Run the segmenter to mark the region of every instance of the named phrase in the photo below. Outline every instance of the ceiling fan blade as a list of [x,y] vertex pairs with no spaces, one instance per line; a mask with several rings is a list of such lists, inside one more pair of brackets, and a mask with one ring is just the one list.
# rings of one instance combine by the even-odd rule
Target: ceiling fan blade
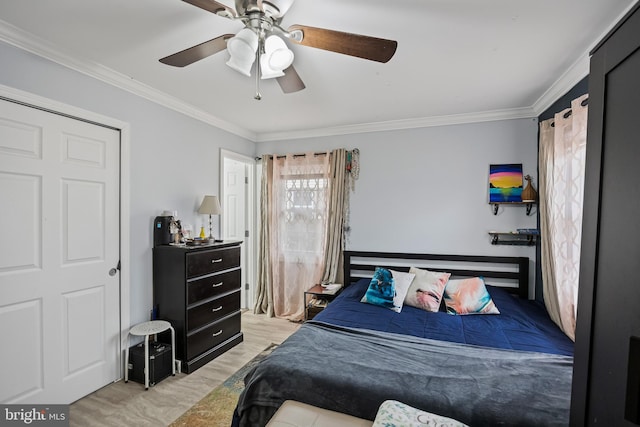
[[229,15],[235,18],[236,14],[234,10],[214,0],[182,0],[195,6],[218,15],[220,12],[224,12],[223,15]]
[[226,49],[226,43],[228,39],[234,36],[233,34],[225,34],[192,47],[160,59],[162,63],[178,67],[184,67]]
[[299,91],[305,88],[305,85],[292,65],[284,70],[284,76],[276,78],[276,79],[284,93],[291,93]]
[[290,40],[303,45],[379,62],[384,63],[388,62],[394,55],[397,47],[396,41],[355,34],[320,28],[298,25],[293,25],[287,29],[291,36]]

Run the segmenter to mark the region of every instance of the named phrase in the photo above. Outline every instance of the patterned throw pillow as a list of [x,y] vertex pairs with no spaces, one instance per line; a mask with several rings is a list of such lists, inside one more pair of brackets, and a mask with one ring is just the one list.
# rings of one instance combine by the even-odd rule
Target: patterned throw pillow
[[399,272],[383,268],[377,267],[366,292],[361,301],[362,302],[385,307],[397,312],[401,311],[406,293],[415,275],[410,273]]
[[386,400],[380,406],[377,413],[372,427],[395,427],[418,426],[449,427],[467,427],[466,425],[456,420],[424,411],[418,409],[398,401],[392,400]]
[[449,280],[445,287],[444,296],[445,305],[449,314],[456,314],[460,315],[473,314],[500,314],[485,286],[484,279],[478,276],[473,278],[454,280]]
[[431,312],[438,312],[441,304],[443,293],[446,285],[451,275],[450,273],[438,273],[427,270],[411,267],[409,272],[415,274],[415,277],[409,288],[404,301],[405,304],[411,306]]

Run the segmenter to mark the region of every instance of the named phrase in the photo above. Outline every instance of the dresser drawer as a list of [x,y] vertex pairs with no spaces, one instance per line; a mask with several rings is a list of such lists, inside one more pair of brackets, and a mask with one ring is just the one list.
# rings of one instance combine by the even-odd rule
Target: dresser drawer
[[215,299],[187,310],[187,327],[188,331],[196,329],[208,323],[210,323],[240,309],[240,290],[232,293]]
[[238,267],[240,266],[240,247],[226,248],[194,252],[187,255],[187,278],[192,278],[198,276]]
[[190,305],[202,300],[214,297],[217,295],[223,294],[236,289],[240,289],[241,275],[241,270],[239,269],[217,274],[188,282],[187,297],[187,305]]
[[187,336],[187,359],[191,359],[208,350],[215,347],[235,335],[240,333],[241,327],[241,315],[239,311],[238,313],[214,323],[198,332]]

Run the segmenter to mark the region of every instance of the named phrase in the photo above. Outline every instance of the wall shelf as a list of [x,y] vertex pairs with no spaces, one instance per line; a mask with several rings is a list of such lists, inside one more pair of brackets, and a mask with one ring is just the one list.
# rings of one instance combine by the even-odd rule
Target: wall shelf
[[489,203],[493,206],[493,214],[497,216],[498,210],[500,205],[525,205],[526,209],[526,214],[528,217],[531,213],[532,208],[535,203],[536,202],[493,202]]
[[499,232],[491,231],[488,233],[491,237],[491,244],[496,245],[510,245],[531,246],[535,245],[537,241],[538,233],[530,232]]

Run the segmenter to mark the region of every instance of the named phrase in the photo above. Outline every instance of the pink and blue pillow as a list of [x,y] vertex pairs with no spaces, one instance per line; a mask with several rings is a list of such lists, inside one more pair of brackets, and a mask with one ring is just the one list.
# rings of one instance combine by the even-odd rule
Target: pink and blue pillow
[[473,277],[473,278],[454,280],[449,280],[444,291],[444,300],[446,307],[448,313],[456,315],[481,314],[500,314],[485,286],[483,277]]

